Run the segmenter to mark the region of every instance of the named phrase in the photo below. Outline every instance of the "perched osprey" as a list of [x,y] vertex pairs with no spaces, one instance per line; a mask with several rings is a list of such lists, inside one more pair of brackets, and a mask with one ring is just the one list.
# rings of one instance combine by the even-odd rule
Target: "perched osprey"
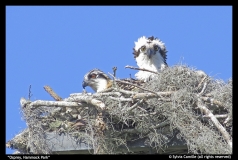
[[[84,79],[82,83],[82,87],[85,89],[86,86],[90,86],[95,92],[99,92],[109,88],[112,87],[113,83],[113,80],[106,74],[102,71],[98,69],[94,69],[85,74]],[[127,90],[131,90],[135,88],[135,86],[134,86],[119,82],[116,82],[117,85],[122,89]],[[139,86],[140,86],[144,83],[141,81],[139,81],[132,78],[127,78],[129,79],[121,79],[121,81],[128,82],[135,84]]]
[[[139,38],[137,42],[135,42],[135,45],[133,49],[134,50],[133,54],[139,68],[146,69],[156,72],[159,72],[164,69],[167,65],[166,61],[167,57],[166,52],[167,54],[166,48],[163,42],[157,38],[151,37],[146,38],[144,35],[143,37]],[[148,81],[152,78],[154,74],[150,72],[144,71],[140,71],[134,75],[139,80]]]

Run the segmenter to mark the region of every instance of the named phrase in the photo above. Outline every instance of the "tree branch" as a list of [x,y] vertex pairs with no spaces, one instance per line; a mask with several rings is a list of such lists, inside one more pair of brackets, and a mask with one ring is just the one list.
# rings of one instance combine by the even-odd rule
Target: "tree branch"
[[206,116],[210,118],[213,123],[221,133],[226,141],[230,148],[232,149],[232,139],[229,134],[226,130],[220,123],[217,119],[208,108],[207,109],[205,105],[204,107],[201,103],[201,100],[198,100],[197,104],[198,108],[202,110],[206,115]]
[[211,105],[215,104],[216,105],[219,107],[223,107],[224,109],[224,106],[221,102],[209,97],[200,97],[200,99],[206,102],[211,103]]
[[59,101],[49,101],[37,100],[33,102],[25,100],[24,98],[21,98],[20,102],[22,107],[23,107],[27,105],[31,108],[36,108],[41,106],[56,107],[82,107],[83,105],[79,103],[75,102],[71,102]]
[[146,91],[156,94],[156,92],[146,89],[137,85],[133,84],[132,83],[120,80],[116,80],[114,81],[126,84],[131,85]]
[[50,86],[44,86],[45,91],[50,94],[50,95],[54,100],[58,101],[62,101],[63,99],[54,92]]
[[162,96],[167,96],[173,94],[171,93],[175,93],[171,91],[168,92],[162,92],[148,93],[138,93],[133,96],[133,99],[150,98],[154,98]]
[[79,96],[75,97],[71,98],[73,97],[70,97],[66,99],[64,100],[66,101],[73,102],[77,101],[75,102],[85,102],[94,106],[98,109],[103,109],[101,110],[105,109],[105,104],[102,102],[96,99],[95,100],[92,96],[82,95],[84,96]]
[[130,68],[131,69],[145,71],[150,72],[158,75],[160,73],[156,72],[146,69],[142,68],[138,68],[131,66],[127,65],[127,66],[124,67],[126,68]]

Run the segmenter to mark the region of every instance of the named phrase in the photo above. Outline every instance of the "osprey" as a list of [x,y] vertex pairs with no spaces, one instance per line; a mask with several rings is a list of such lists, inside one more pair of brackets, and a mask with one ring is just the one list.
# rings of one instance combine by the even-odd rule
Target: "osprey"
[[[167,57],[166,52],[167,54],[166,48],[163,42],[157,38],[151,37],[146,38],[145,36],[140,37],[136,43],[135,41],[135,47],[134,45],[133,51],[134,57],[136,61],[139,68],[143,69],[147,69],[155,72],[159,72],[164,69],[167,65],[166,61]],[[136,78],[145,82],[149,81],[153,76],[154,74],[150,72],[144,71],[140,71],[135,74],[135,76]]]
[[[86,86],[90,86],[95,92],[100,92],[113,86],[113,80],[106,74],[102,71],[98,69],[94,69],[85,74],[84,79],[82,83],[82,87],[85,89]],[[127,90],[131,90],[137,87],[131,85],[119,82],[116,82],[117,86],[122,89]],[[121,79],[121,81],[128,82],[135,84],[139,86],[141,86],[144,82],[136,80],[132,78],[127,78],[129,79]]]

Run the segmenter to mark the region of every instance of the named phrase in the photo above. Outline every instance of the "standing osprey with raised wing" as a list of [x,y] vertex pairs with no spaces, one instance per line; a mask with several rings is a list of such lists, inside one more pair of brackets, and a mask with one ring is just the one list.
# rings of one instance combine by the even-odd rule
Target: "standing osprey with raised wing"
[[[106,74],[102,71],[98,69],[94,69],[85,74],[84,79],[82,83],[82,87],[85,89],[86,86],[90,86],[95,92],[100,92],[113,86],[113,80]],[[136,85],[139,86],[143,85],[144,82],[136,80],[132,78],[127,78],[129,79],[120,79],[121,82],[116,82],[116,85],[120,88],[126,90],[131,90],[135,88],[137,87],[128,84],[122,83],[123,82],[128,82]]]
[[[135,45],[133,49],[134,50],[133,54],[139,68],[144,69],[150,70],[155,72],[159,72],[164,69],[167,65],[166,61],[167,57],[166,52],[167,54],[166,48],[163,42],[157,38],[151,37],[146,38],[144,35],[143,37],[139,38],[137,42],[135,42]],[[144,71],[140,71],[134,75],[139,80],[141,80],[145,82],[150,80],[153,76],[154,74],[150,72]]]

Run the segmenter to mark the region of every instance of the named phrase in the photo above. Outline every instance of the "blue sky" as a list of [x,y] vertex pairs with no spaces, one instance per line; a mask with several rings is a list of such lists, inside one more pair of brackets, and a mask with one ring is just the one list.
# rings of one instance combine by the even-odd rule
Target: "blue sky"
[[[164,42],[168,51],[167,62],[170,67],[181,62],[190,66],[204,71],[209,75],[217,79],[222,79],[225,81],[232,77],[232,6],[6,6],[6,141],[10,140],[18,133],[26,127],[26,123],[22,120],[20,112],[20,97],[28,98],[28,90],[30,84],[32,95],[31,100],[54,100],[44,91],[43,86],[47,85],[51,86],[54,91],[63,98],[67,97],[72,93],[82,92],[82,81],[85,73],[94,68],[98,68],[107,73],[112,73],[112,67],[116,66],[118,68],[117,73],[117,78],[128,78],[130,73],[134,78],[134,74],[138,71],[123,68],[127,65],[137,66],[132,54],[132,49],[136,40],[142,36],[156,36]],[[14,152],[10,149],[6,149],[7,155]],[[88,92],[92,92],[91,88],[86,88]]]

